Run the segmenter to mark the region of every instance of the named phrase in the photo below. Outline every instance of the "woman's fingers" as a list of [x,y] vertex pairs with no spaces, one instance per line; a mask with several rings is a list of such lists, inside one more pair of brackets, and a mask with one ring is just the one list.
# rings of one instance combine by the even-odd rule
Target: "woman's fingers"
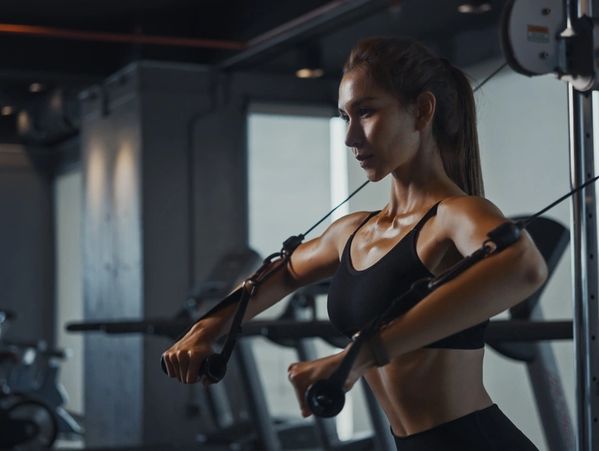
[[190,350],[189,357],[190,357],[189,362],[188,369],[187,367],[186,383],[190,384],[198,382],[200,378],[200,369],[205,358],[201,354],[191,351]]
[[171,356],[168,352],[164,352],[166,353],[163,353],[162,358],[166,368],[168,376],[172,378],[178,378],[177,366],[171,360]]
[[177,378],[180,382],[189,384],[197,382],[199,379],[199,371],[203,359],[200,353],[190,350],[179,350],[177,351],[167,351],[162,355],[167,371],[167,373],[170,377]]
[[190,355],[189,351],[179,351],[176,353],[179,370],[179,381],[183,383],[187,383],[187,375],[190,362]]
[[177,379],[182,383],[189,384],[199,382],[205,382],[205,378],[201,377],[200,370],[205,359],[214,353],[213,347],[215,336],[211,334],[206,334],[206,328],[197,323],[189,329],[186,334],[163,353],[163,360],[165,364],[168,375]]
[[311,412],[307,405],[305,398],[305,393],[308,387],[309,383],[307,380],[306,375],[302,370],[304,364],[300,363],[294,363],[289,366],[288,371],[288,378],[294,388],[295,393],[299,403],[302,416],[307,417],[311,416]]
[[[310,386],[320,380],[328,379],[338,367],[343,358],[343,352],[333,355],[310,361],[293,363],[288,368],[288,378],[294,387],[295,393],[301,408],[302,416],[307,417],[313,413],[309,409],[306,397],[306,392]],[[357,377],[361,377],[359,374],[352,372],[345,382],[344,387],[344,391],[349,391],[356,381]]]

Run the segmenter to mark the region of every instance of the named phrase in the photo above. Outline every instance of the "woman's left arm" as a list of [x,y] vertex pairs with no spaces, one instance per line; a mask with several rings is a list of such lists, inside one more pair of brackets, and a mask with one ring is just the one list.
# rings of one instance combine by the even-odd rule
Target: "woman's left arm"
[[[484,259],[431,293],[410,310],[390,323],[379,333],[380,343],[389,357],[399,356],[478,324],[524,300],[538,289],[547,278],[547,270],[545,261],[528,234],[524,230],[518,241],[501,251]],[[487,200],[476,197],[460,197],[449,199],[440,205],[437,218],[441,233],[451,240],[462,255],[469,255],[481,247],[489,232],[507,220],[495,206]],[[359,372],[373,364],[367,352],[362,352],[353,368]]]

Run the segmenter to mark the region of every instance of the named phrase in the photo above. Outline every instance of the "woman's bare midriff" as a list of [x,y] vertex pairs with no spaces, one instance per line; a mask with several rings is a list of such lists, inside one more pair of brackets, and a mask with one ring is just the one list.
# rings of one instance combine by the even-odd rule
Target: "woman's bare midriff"
[[436,426],[490,406],[492,402],[482,383],[482,365],[484,348],[471,350],[423,348],[393,359],[391,363],[381,368],[373,368],[366,373],[365,377],[389,420],[394,434],[401,437],[410,435],[430,429]]

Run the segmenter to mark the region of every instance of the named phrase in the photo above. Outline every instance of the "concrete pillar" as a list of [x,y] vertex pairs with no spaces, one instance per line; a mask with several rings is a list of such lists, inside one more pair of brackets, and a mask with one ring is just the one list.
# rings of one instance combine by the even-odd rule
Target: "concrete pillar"
[[[175,313],[196,281],[207,273],[216,256],[245,242],[245,114],[217,105],[214,78],[207,69],[195,66],[142,63],[130,65],[116,74],[100,87],[93,87],[82,95],[82,127],[81,132],[84,186],[83,232],[85,320],[166,317]],[[85,345],[85,373],[86,441],[89,446],[103,446],[145,443],[188,443],[211,421],[187,417],[185,407],[190,389],[166,378],[160,370],[159,355],[169,344],[169,339],[135,336],[108,336],[87,334]]]

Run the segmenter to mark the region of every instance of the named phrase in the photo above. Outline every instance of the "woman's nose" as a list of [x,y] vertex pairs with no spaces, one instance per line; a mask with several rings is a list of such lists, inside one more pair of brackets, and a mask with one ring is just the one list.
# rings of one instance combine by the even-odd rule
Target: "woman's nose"
[[345,143],[346,146],[352,148],[357,148],[361,147],[364,141],[364,135],[363,131],[359,125],[360,124],[352,124],[352,121],[350,121],[347,127]]

